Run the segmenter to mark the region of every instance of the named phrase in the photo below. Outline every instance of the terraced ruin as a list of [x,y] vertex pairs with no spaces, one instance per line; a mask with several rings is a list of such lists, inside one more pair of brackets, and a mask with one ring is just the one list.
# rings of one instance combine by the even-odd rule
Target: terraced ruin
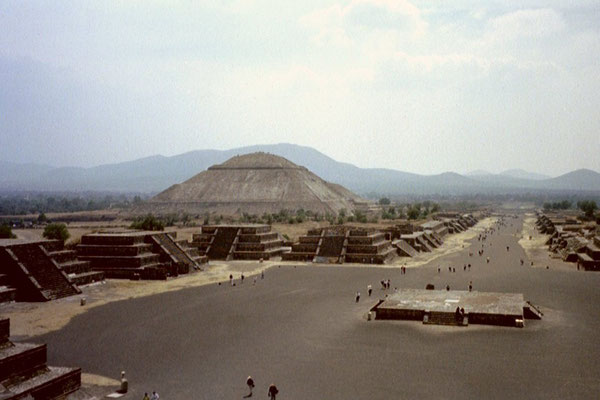
[[93,270],[103,272],[107,278],[138,279],[165,279],[169,276],[175,276],[188,273],[199,268],[202,263],[206,262],[206,257],[201,255],[194,249],[188,247],[185,241],[177,242],[173,233],[146,231],[140,232],[108,233],[96,233],[83,235],[77,249],[79,259],[89,262]]
[[283,241],[277,232],[271,232],[271,226],[258,224],[254,225],[208,225],[202,226],[200,233],[193,234],[192,241],[189,245],[210,260],[267,260],[282,254],[283,250]]

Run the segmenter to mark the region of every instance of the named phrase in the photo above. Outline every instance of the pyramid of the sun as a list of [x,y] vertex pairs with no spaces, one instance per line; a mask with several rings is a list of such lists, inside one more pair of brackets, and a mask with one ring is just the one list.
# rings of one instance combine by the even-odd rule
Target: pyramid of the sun
[[342,186],[324,181],[304,167],[299,166],[279,156],[261,152],[233,157],[222,164],[212,166],[181,184],[174,185],[152,198],[146,205],[151,211],[159,213],[198,213],[213,212],[225,214],[246,213],[252,214],[275,213],[283,209],[293,211],[300,209],[323,213],[335,213],[344,208],[348,211],[353,211],[355,202],[365,201]]

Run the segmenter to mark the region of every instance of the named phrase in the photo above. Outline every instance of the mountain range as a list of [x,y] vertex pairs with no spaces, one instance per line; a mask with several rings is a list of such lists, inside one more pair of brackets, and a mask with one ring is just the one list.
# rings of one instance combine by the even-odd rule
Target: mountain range
[[169,157],[157,155],[130,161],[87,168],[77,167],[55,167],[37,164],[19,164],[0,161],[0,191],[105,191],[155,193],[188,179],[212,165],[222,163],[234,156],[261,151],[278,155],[307,168],[325,180],[342,185],[358,194],[399,195],[422,195],[433,194],[454,195],[483,193],[487,194],[550,191],[600,192],[600,173],[585,169],[576,170],[557,177],[550,177],[517,169],[495,174],[484,171],[475,171],[462,175],[451,171],[434,175],[423,175],[390,169],[374,168],[360,168],[354,165],[337,161],[310,147],[284,143],[280,144],[248,146],[229,150],[197,150]]

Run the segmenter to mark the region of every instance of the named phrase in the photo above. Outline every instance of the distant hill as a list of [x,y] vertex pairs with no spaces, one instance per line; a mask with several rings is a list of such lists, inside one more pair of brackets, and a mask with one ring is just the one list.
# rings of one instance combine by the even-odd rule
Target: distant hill
[[0,163],[3,172],[0,176],[0,190],[95,191],[137,192],[158,193],[174,184],[183,182],[212,165],[222,163],[234,156],[262,151],[281,156],[298,165],[305,167],[328,182],[337,183],[358,194],[375,193],[385,195],[424,194],[435,194],[454,195],[484,193],[507,193],[529,191],[589,191],[600,192],[600,174],[590,170],[579,170],[554,178],[543,179],[537,174],[512,170],[499,174],[468,174],[462,175],[452,172],[434,175],[422,175],[390,169],[372,168],[360,168],[352,164],[339,162],[312,148],[290,144],[250,146],[228,150],[197,150],[170,157],[158,155],[121,163],[104,165],[90,168],[54,168],[49,166],[29,164]]
[[579,169],[560,176],[542,181],[544,188],[564,190],[582,191],[597,190],[600,188],[600,173],[587,169]]
[[479,170],[481,169],[477,170],[476,170],[465,173],[464,175],[469,177],[474,176],[486,176],[495,175],[490,172],[485,170]]
[[501,175],[520,179],[539,180],[544,180],[552,177],[545,175],[531,172],[520,169],[511,169],[502,172],[498,175]]

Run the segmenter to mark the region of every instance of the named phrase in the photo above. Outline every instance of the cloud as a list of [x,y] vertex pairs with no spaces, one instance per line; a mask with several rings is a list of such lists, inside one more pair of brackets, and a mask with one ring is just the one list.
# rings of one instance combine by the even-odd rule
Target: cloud
[[427,24],[422,17],[419,9],[411,3],[405,0],[354,0],[346,5],[338,3],[326,8],[319,9],[301,17],[299,21],[301,25],[309,29],[313,32],[312,38],[315,43],[322,45],[348,46],[361,39],[361,37],[375,31],[392,31],[413,37],[423,36],[427,29]]
[[561,31],[565,28],[565,23],[561,15],[552,9],[528,9],[526,10],[520,10],[496,17],[491,19],[488,24],[491,33],[496,39],[501,40],[524,38],[542,38]]

